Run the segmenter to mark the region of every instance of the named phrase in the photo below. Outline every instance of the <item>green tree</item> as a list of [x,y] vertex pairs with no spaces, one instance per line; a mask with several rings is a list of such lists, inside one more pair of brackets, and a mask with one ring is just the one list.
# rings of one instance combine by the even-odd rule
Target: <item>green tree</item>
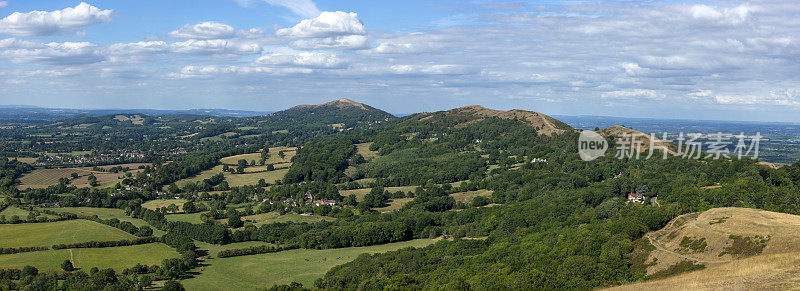
[[66,260],[61,264],[61,268],[65,271],[70,272],[74,270],[75,270],[74,266],[70,260]]

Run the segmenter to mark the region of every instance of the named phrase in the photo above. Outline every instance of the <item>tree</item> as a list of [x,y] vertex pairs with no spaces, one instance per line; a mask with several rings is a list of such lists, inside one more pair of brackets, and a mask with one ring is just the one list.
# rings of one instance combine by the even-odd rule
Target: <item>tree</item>
[[34,276],[38,275],[38,269],[32,266],[25,266],[21,271],[20,276],[23,277]]
[[139,276],[138,285],[138,286],[142,288],[143,289],[150,287],[152,284],[152,278],[148,275],[144,275],[140,277]]
[[182,284],[178,282],[173,280],[168,280],[170,281],[165,282],[164,286],[160,289],[163,291],[184,291],[185,289],[182,285]]
[[188,214],[197,212],[197,210],[196,206],[193,201],[187,201],[183,206],[183,211]]
[[167,211],[174,213],[178,212],[179,209],[178,206],[173,203],[173,204],[168,205],[167,209],[169,210]]
[[76,172],[72,172],[74,173],[71,173],[70,177],[73,179],[77,179],[79,177],[77,173]]
[[65,271],[70,272],[75,270],[75,269],[71,261],[70,260],[66,260],[61,264],[61,268]]
[[234,209],[234,213],[231,213],[228,218],[228,226],[232,228],[238,228],[243,226],[243,223],[241,219],[240,215],[237,210],[236,212]]

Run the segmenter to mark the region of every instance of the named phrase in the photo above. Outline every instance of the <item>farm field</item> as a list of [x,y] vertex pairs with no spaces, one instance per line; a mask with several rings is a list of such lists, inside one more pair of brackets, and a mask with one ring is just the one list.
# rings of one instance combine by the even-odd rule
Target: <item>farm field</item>
[[[14,206],[9,206],[1,212],[0,211],[0,216],[5,216],[6,220],[10,219],[13,216],[17,216],[21,219],[26,219],[30,212],[24,209],[19,208]],[[55,216],[46,214],[40,214],[39,217],[42,217],[55,218]]]
[[[64,178],[71,179],[72,173],[77,173],[79,177],[70,181],[70,185],[73,185],[79,188],[87,187],[91,187],[87,177],[93,173],[101,187],[107,187],[115,185],[118,181],[124,178],[125,172],[120,172],[116,173],[91,171],[91,168],[61,168],[57,169],[38,169],[24,175],[20,179],[20,184],[16,186],[20,190],[30,188],[34,189],[45,188],[49,186],[58,184],[60,178]],[[143,170],[137,168],[139,164],[122,164],[120,165],[103,166],[108,168],[116,166],[127,166],[131,168],[130,173],[135,174]],[[130,165],[136,165],[135,167]]]
[[178,257],[179,255],[175,250],[161,243],[154,243],[150,244],[103,248],[90,248],[53,250],[0,255],[0,268],[15,268],[20,269],[28,264],[44,271],[57,272],[61,271],[60,265],[65,260],[70,259],[70,251],[72,251],[73,263],[77,268],[87,267],[84,271],[88,272],[88,268],[92,267],[105,268],[112,268],[119,272],[136,264],[156,265],[161,263],[164,259]]
[[248,185],[256,185],[260,179],[264,179],[268,183],[273,183],[277,180],[281,180],[289,170],[287,169],[282,169],[266,172],[253,173],[239,174],[226,174],[225,179],[231,187],[241,186]]
[[210,259],[205,262],[209,264],[197,277],[181,281],[187,290],[250,290],[267,288],[277,284],[287,284],[293,281],[301,283],[306,287],[313,287],[313,281],[322,276],[332,267],[351,261],[363,253],[378,253],[391,251],[407,247],[423,247],[434,243],[437,239],[420,239],[411,241],[364,247],[356,247],[336,249],[316,250],[292,250],[273,253],[226,258]]
[[[296,154],[296,147],[274,147],[269,149],[269,156],[265,163],[268,164],[282,163],[286,163],[290,162],[292,157]],[[232,165],[236,165],[240,159],[245,159],[249,163],[254,162],[258,164],[261,158],[261,152],[246,154],[231,156],[220,159],[220,163],[225,164]],[[285,156],[282,158],[277,154],[281,151],[284,151]]]
[[16,247],[51,246],[55,244],[83,242],[90,241],[107,241],[136,238],[134,236],[118,229],[88,220],[70,220],[55,222],[17,224],[9,225],[0,225],[0,246],[7,247]]
[[388,212],[397,210],[401,209],[404,205],[412,201],[415,198],[394,198],[396,199],[392,199],[389,203],[389,206],[378,208],[374,208],[374,210],[381,212]]
[[96,215],[100,218],[107,219],[115,218],[121,221],[127,221],[138,227],[145,226],[150,226],[156,236],[163,235],[165,232],[152,227],[146,221],[139,219],[130,217],[125,215],[125,211],[121,209],[111,208],[78,207],[63,207],[61,208],[48,208],[48,210],[66,213],[72,213],[80,215],[87,215],[89,216]]
[[316,215],[305,216],[298,214],[292,213],[288,213],[284,215],[281,215],[277,212],[269,212],[265,213],[241,217],[243,221],[255,221],[254,225],[259,226],[265,224],[273,223],[278,222],[310,222],[308,223],[315,222],[326,220],[331,221],[336,219],[331,217],[326,216]]
[[203,171],[199,174],[193,177],[188,178],[177,181],[176,184],[178,186],[182,186],[190,183],[194,183],[202,181],[220,173],[222,173],[222,170],[223,166],[221,165],[217,165],[219,166],[216,166],[211,169]]
[[218,245],[210,244],[198,241],[195,241],[195,244],[199,249],[208,251],[208,255],[213,258],[216,257],[219,252],[224,250],[245,248],[264,245],[273,245],[268,243],[259,241],[250,241],[235,243],[224,245]]
[[175,214],[171,214],[165,215],[165,218],[169,221],[179,221],[192,223],[197,224],[202,223],[202,221],[201,217],[203,213],[204,212],[197,212],[199,213],[184,214],[186,213]]
[[178,207],[179,211],[182,211],[183,204],[184,204],[188,201],[184,199],[156,199],[158,200],[154,200],[148,201],[142,204],[142,207],[153,210],[156,210],[162,207],[167,207],[172,204],[174,204]]
[[18,158],[13,158],[21,162],[25,163],[32,164],[36,162],[37,158],[31,157],[16,157]]

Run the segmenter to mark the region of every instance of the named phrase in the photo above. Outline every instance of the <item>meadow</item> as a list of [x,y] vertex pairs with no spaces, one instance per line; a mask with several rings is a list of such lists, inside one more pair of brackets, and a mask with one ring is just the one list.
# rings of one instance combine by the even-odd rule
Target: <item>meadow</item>
[[296,223],[306,222],[311,223],[326,220],[331,221],[336,219],[328,216],[314,215],[306,216],[298,214],[293,213],[289,213],[282,215],[277,212],[269,212],[267,213],[258,214],[247,216],[242,217],[242,221],[254,221],[256,226],[260,226],[260,225],[278,222],[298,222]]
[[72,213],[83,216],[91,216],[96,215],[100,218],[105,219],[110,219],[115,218],[121,221],[127,221],[138,227],[145,226],[150,226],[156,236],[163,235],[165,232],[154,228],[142,219],[133,218],[125,215],[125,211],[121,209],[111,208],[80,207],[64,207],[60,208],[48,208],[48,210],[64,213]]
[[80,268],[87,268],[83,270],[88,272],[88,268],[95,267],[102,268],[112,268],[118,271],[132,267],[137,264],[156,265],[161,263],[163,259],[179,257],[178,253],[173,249],[161,243],[152,243],[141,245],[101,248],[64,249],[0,255],[0,268],[15,268],[20,269],[27,265],[33,266],[43,271],[60,271],[60,265],[66,260],[71,258],[75,267]]
[[86,220],[69,220],[64,221],[41,223],[10,224],[0,225],[0,246],[7,247],[18,247],[51,246],[55,244],[62,244],[91,241],[105,241],[129,239],[136,237],[121,230],[95,222]]
[[184,199],[158,199],[154,200],[148,201],[142,204],[142,207],[147,209],[156,210],[162,207],[167,207],[172,204],[178,206],[179,211],[182,211],[183,204],[184,204],[188,201]]
[[292,250],[273,253],[226,258],[211,259],[206,261],[208,265],[203,267],[202,273],[193,278],[181,281],[187,290],[248,290],[268,288],[276,284],[287,284],[293,281],[301,283],[306,287],[313,287],[313,281],[322,276],[332,267],[351,261],[363,253],[378,253],[391,251],[407,247],[422,247],[432,244],[437,239],[420,239],[411,241],[364,247],[354,247],[337,249],[315,250]]
[[483,189],[479,189],[481,190],[471,191],[461,192],[450,194],[457,202],[467,203],[471,202],[475,198],[480,196],[485,197],[491,197],[494,191]]

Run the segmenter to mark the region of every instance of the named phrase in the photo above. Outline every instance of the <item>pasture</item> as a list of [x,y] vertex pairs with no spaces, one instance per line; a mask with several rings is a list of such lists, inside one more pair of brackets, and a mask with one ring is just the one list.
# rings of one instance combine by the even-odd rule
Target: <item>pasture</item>
[[154,210],[160,209],[162,207],[167,207],[172,204],[178,206],[179,211],[182,211],[183,204],[184,204],[188,201],[184,199],[157,199],[155,200],[151,200],[144,203],[142,205],[143,208]]
[[404,205],[412,201],[415,198],[395,198],[390,201],[388,206],[384,207],[376,208],[372,208],[375,210],[381,212],[388,212],[397,210],[401,209]]
[[127,221],[138,227],[145,226],[150,226],[153,230],[155,236],[163,235],[165,232],[154,228],[142,219],[133,218],[125,215],[125,211],[121,209],[111,208],[78,207],[64,207],[60,208],[48,208],[48,210],[64,213],[72,213],[83,216],[91,216],[96,215],[102,219],[110,219],[115,218],[121,221]]
[[[24,175],[20,179],[20,185],[17,186],[18,189],[24,189],[29,188],[36,189],[45,188],[52,185],[58,185],[59,179],[63,178],[70,179],[70,185],[73,185],[79,188],[91,187],[88,177],[92,173],[96,178],[101,187],[109,187],[114,185],[118,182],[125,178],[125,172],[111,173],[112,172],[92,171],[90,166],[83,168],[70,168],[48,169],[38,169]],[[137,168],[141,165],[150,165],[143,163],[134,163],[130,164],[125,164],[101,166],[106,169],[117,166],[130,167],[130,173],[135,174],[143,170]],[[73,172],[79,176],[75,179],[71,179]]]
[[197,224],[203,223],[201,217],[203,213],[204,212],[197,212],[199,213],[194,213],[188,214],[184,213],[178,214],[171,214],[165,215],[165,218],[169,221],[176,221],[187,222]]
[[273,183],[277,180],[282,180],[285,175],[290,169],[282,169],[266,172],[251,173],[239,174],[226,174],[225,179],[231,187],[241,186],[248,185],[256,185],[260,179],[264,179],[268,183]]
[[293,281],[301,283],[306,287],[313,287],[313,281],[322,276],[333,267],[353,260],[361,254],[366,253],[378,253],[391,251],[407,247],[422,247],[432,244],[437,239],[420,239],[411,241],[364,247],[356,247],[320,250],[292,250],[273,253],[226,258],[221,258],[206,260],[207,265],[198,276],[180,282],[189,290],[251,290],[268,288],[276,284],[287,284]]
[[[5,216],[6,220],[10,219],[13,216],[17,216],[23,220],[27,219],[28,216],[30,212],[24,209],[19,208],[14,206],[10,206],[0,212],[0,216]],[[51,215],[44,214],[40,214],[39,217],[42,217],[55,218],[55,216]]]
[[0,225],[0,246],[7,247],[22,247],[45,246],[51,246],[55,244],[62,244],[92,241],[105,241],[129,239],[136,237],[121,230],[95,222],[86,220],[69,220],[56,222],[16,224],[12,224]]
[[[269,151],[269,157],[265,161],[266,164],[286,163],[291,162],[291,159],[296,153],[297,148],[293,147],[272,147]],[[261,152],[256,153],[244,154],[226,157],[219,160],[223,164],[236,165],[240,159],[245,159],[248,163],[255,162],[257,165],[260,161],[261,157]],[[284,151],[284,156],[282,159],[279,155],[279,151]]]
[[280,222],[298,222],[296,223],[306,222],[311,223],[326,220],[326,221],[331,221],[336,219],[328,216],[314,215],[306,216],[294,213],[288,213],[284,215],[280,215],[280,213],[276,212],[269,212],[267,213],[258,214],[247,216],[242,217],[242,221],[249,221],[258,226],[265,224]]
[[132,267],[138,263],[149,265],[156,265],[161,263],[163,259],[178,257],[179,255],[175,250],[161,243],[151,243],[142,245],[100,248],[64,249],[0,255],[0,269],[7,268],[13,268],[20,269],[27,265],[34,266],[42,271],[55,272],[61,272],[60,264],[72,256],[74,266],[87,272],[91,267],[106,268],[112,268],[119,272],[126,268]]
[[370,160],[378,156],[378,151],[373,151],[369,150],[369,148],[372,144],[372,142],[367,142],[369,143],[364,143],[356,144],[357,152],[357,153],[362,155],[366,160]]

